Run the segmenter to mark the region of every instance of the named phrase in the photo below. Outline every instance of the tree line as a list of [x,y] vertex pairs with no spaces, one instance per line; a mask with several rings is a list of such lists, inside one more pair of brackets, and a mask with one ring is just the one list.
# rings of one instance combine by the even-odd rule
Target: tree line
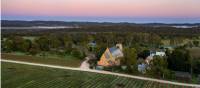
[[[24,38],[24,36],[15,35],[3,36],[2,39],[1,49],[2,51],[7,53],[16,51],[23,52],[28,54],[33,55],[41,54],[45,56],[45,52],[54,52],[57,54],[62,55],[69,54],[81,59],[83,59],[88,53],[92,53],[99,59],[104,52],[107,47],[111,47],[118,43],[122,43],[124,48],[123,53],[124,51],[124,58],[121,58],[121,65],[125,65],[129,68],[125,71],[131,74],[135,74],[139,72],[137,72],[138,57],[142,57],[144,58],[148,56],[149,54],[149,50],[153,48],[159,48],[162,44],[161,40],[166,38],[170,38],[173,41],[172,44],[176,44],[180,42],[182,38],[177,37],[173,38],[169,37],[164,37],[154,33],[145,33],[125,32],[121,33],[111,32],[106,32],[104,33],[62,33],[60,34],[54,33],[37,36],[31,36],[35,39],[32,40]],[[187,49],[185,48],[189,46],[187,44],[180,47],[175,48],[173,51],[168,50],[166,51],[166,55],[167,56],[163,57],[156,56],[150,64],[151,68],[147,73],[150,76],[161,78],[173,78],[173,71],[179,71],[188,72],[196,74],[199,74],[200,70],[199,71],[200,65],[200,58],[192,58]],[[94,46],[90,45],[90,43],[94,43],[96,45]],[[180,41],[175,41],[178,39]],[[96,63],[96,61],[93,62]]]

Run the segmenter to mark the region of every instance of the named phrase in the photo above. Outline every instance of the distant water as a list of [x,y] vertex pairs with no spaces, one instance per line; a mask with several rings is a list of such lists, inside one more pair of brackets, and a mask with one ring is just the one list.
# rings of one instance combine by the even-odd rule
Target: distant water
[[199,27],[197,26],[188,26],[185,25],[181,26],[173,26],[171,27],[180,28],[188,28]]
[[1,29],[61,29],[74,28],[78,28],[80,27],[68,26],[35,26],[31,27],[1,27]]
[[54,17],[50,16],[52,17],[44,16],[2,16],[1,20],[37,20],[54,21],[68,21],[85,22],[114,22],[116,23],[121,22],[138,23],[200,23],[200,18],[144,18],[138,17],[140,18],[134,17],[62,17],[64,16],[60,17]]

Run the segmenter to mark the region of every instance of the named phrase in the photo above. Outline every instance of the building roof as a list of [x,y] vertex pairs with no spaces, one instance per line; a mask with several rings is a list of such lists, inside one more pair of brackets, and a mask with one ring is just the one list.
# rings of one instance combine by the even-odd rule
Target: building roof
[[96,46],[96,42],[91,42],[87,44],[91,46],[91,47],[95,47]]
[[123,53],[119,48],[115,47],[111,47],[110,49],[109,47],[109,50],[114,58],[121,57],[123,57]]
[[175,76],[178,77],[182,77],[185,78],[183,77],[190,78],[191,78],[191,74],[188,72],[175,71],[173,72],[175,72]]

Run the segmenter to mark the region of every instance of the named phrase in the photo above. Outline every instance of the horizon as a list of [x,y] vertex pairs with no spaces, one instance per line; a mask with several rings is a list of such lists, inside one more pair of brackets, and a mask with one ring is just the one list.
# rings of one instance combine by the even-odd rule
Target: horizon
[[61,0],[57,1],[51,0],[2,0],[1,19],[4,20],[29,20],[27,21],[33,20],[56,21],[63,21],[96,22],[118,22],[141,23],[200,23],[200,10],[199,12],[200,7],[198,4],[200,1],[198,0],[175,0],[171,1],[165,0],[154,0],[150,1],[142,0],[133,0],[135,1],[129,0],[122,1],[120,0],[86,0],[82,1],[74,0]]
[[189,23],[188,24],[200,23],[200,18],[146,18],[138,17],[140,18],[133,17],[135,18],[131,17],[60,17],[56,16],[58,17],[40,16],[22,16],[18,17],[20,16],[15,17],[14,15],[14,17],[12,16],[13,17],[7,16],[3,16],[3,19],[0,20],[18,21],[56,21],[73,22],[97,22],[101,23],[105,22],[116,23],[139,23],[137,24],[144,23],[156,23],[173,24],[182,24],[187,23],[185,24]]

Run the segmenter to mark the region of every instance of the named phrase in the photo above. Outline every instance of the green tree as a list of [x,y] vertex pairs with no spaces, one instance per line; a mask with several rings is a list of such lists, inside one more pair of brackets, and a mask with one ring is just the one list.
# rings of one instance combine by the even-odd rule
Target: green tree
[[31,47],[32,42],[30,40],[26,39],[27,40],[23,40],[22,44],[20,46],[20,50],[24,52],[28,52]]
[[178,47],[180,48],[176,48],[168,58],[168,65],[169,63],[168,67],[173,70],[178,71],[182,71],[189,72],[190,70],[190,55],[188,50],[187,50],[183,47]]
[[80,59],[84,59],[86,55],[85,54],[85,53],[79,50],[75,49],[73,49],[71,53],[72,55]]
[[50,35],[48,39],[49,39],[50,48],[59,49],[57,48],[61,47],[62,43],[58,37],[54,35]]
[[170,73],[170,72],[167,67],[168,67],[168,64],[166,58],[165,58],[158,56],[154,56],[152,61],[150,63],[150,69],[147,73],[153,76],[158,77],[167,78],[165,77],[169,78],[171,74]]
[[193,63],[192,67],[195,74],[200,74],[200,68],[199,70],[200,66],[200,58],[194,58],[192,62],[193,62]]
[[35,40],[35,41],[39,46],[40,50],[45,51],[49,51],[50,47],[50,42],[47,36],[42,36]]
[[35,55],[39,53],[40,51],[39,46],[35,43],[34,42],[31,46],[30,51],[29,49],[29,53],[32,55]]
[[93,54],[94,52],[98,60],[99,59],[100,59],[102,55],[105,51],[107,47],[106,44],[102,43],[98,43],[100,44],[96,45],[95,49],[94,47]]
[[197,48],[199,45],[199,41],[193,41],[193,43]]
[[155,34],[150,34],[152,35],[148,37],[150,37],[150,42],[151,46],[156,46],[156,47],[161,44],[161,39],[159,35]]
[[125,63],[128,67],[127,70],[129,71],[127,72],[133,73],[137,72],[137,63],[136,65],[137,61],[137,56],[136,49],[132,48],[125,48],[124,51],[124,60],[122,60],[123,62],[121,63]]
[[6,42],[3,43],[3,47],[4,47],[6,52],[10,52],[15,50],[14,47],[15,49],[15,45],[13,41],[13,40],[8,39],[4,41]]
[[67,35],[63,35],[65,36],[61,38],[62,45],[64,48],[65,53],[71,53],[73,44],[72,38],[69,34],[65,34]]
[[24,39],[20,36],[16,36],[12,38],[14,45],[14,46],[15,51],[23,51],[23,46],[22,46],[24,42]]

